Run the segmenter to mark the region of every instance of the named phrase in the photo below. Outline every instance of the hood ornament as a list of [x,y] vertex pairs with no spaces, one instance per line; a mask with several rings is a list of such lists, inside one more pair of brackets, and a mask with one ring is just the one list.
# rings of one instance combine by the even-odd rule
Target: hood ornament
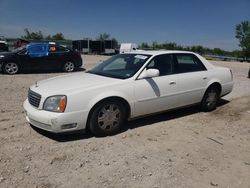
[[38,82],[36,80],[35,85],[35,87],[38,87]]

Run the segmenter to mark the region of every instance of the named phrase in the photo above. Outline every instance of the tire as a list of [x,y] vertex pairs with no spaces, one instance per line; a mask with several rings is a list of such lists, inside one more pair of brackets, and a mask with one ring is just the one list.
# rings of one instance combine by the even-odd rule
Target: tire
[[218,102],[220,98],[220,92],[218,88],[219,87],[217,87],[211,86],[213,87],[209,87],[205,93],[201,102],[201,110],[207,112],[215,110],[217,108]]
[[88,127],[92,134],[93,134],[98,137],[103,136],[114,135],[114,134],[119,132],[121,128],[125,121],[125,115],[126,113],[125,108],[121,102],[120,101],[112,100],[108,100],[100,103],[95,106],[91,114],[90,115],[89,123]]
[[68,72],[73,72],[75,69],[75,64],[73,62],[69,61],[70,62],[66,62],[63,66],[63,71]]
[[3,70],[5,74],[13,75],[18,73],[19,71],[19,65],[17,63],[13,62],[7,62],[9,63],[5,63],[3,66]]

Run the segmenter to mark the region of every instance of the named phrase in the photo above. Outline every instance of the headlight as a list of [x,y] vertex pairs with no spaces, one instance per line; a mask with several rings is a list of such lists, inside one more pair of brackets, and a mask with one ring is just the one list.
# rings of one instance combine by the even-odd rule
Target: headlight
[[43,108],[45,110],[55,112],[64,112],[66,107],[67,99],[67,97],[63,95],[60,95],[56,96],[52,96],[47,98],[44,103]]
[[4,55],[0,55],[0,59],[6,57]]

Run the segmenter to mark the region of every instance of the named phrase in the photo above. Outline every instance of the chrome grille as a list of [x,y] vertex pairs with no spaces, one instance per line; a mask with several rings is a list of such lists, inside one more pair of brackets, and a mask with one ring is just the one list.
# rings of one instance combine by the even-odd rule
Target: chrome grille
[[38,108],[40,103],[41,97],[41,95],[37,93],[32,91],[33,90],[29,90],[28,95],[28,100],[31,105],[37,108]]

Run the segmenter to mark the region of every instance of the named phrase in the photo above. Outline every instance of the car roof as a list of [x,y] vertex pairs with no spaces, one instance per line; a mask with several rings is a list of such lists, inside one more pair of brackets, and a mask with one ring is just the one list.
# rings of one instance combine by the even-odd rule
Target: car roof
[[182,53],[195,54],[194,52],[189,51],[185,51],[169,50],[153,50],[149,51],[143,50],[135,50],[137,51],[127,52],[124,53],[128,54],[136,54],[149,55],[153,55],[151,56],[166,54],[178,53]]

